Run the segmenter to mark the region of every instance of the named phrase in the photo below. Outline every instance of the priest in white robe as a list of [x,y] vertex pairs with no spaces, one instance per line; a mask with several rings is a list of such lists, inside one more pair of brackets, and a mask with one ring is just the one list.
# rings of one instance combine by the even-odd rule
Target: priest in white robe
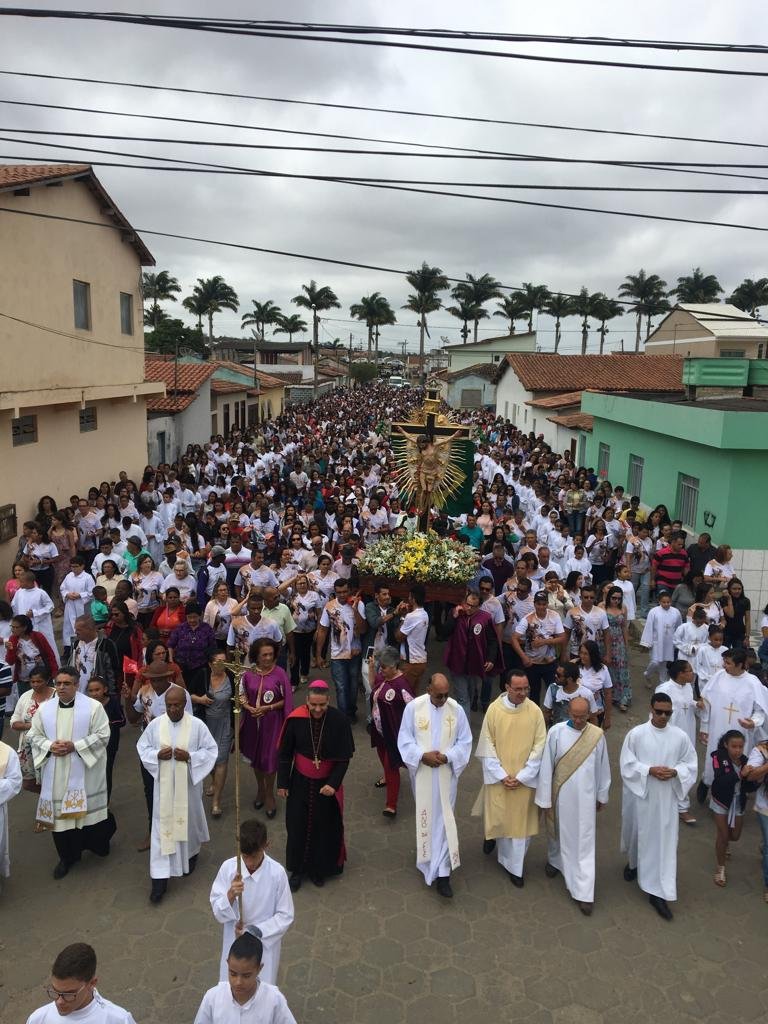
[[592,913],[594,902],[596,829],[597,813],[607,804],[611,779],[607,746],[602,730],[589,723],[590,707],[586,698],[576,697],[569,702],[568,721],[553,726],[547,737],[538,776],[536,803],[547,811],[548,853],[545,871],[550,878],[561,872],[568,891],[583,913],[588,916]]
[[261,980],[262,943],[258,938],[247,932],[235,940],[228,952],[227,963],[227,979],[206,992],[194,1020],[194,1024],[297,1024],[289,1008],[284,996],[276,986]]
[[524,860],[532,836],[538,833],[539,817],[535,804],[535,792],[546,736],[546,728],[542,712],[536,703],[529,699],[529,681],[523,670],[512,670],[506,683],[505,692],[490,705],[485,715],[476,753],[483,766],[483,786],[472,811],[473,815],[484,814],[484,837],[483,852],[488,855],[496,849],[498,861],[507,872],[513,885],[521,889],[524,884]]
[[649,611],[639,644],[649,650],[649,663],[644,674],[649,682],[654,673],[662,683],[668,679],[666,663],[674,659],[674,635],[677,629],[682,623],[680,612],[671,606],[671,598],[668,592],[664,592],[659,595],[659,603]]
[[210,902],[215,919],[223,925],[223,939],[219,981],[226,982],[228,977],[227,960],[230,948],[235,939],[246,930],[260,939],[263,947],[261,981],[271,984],[277,983],[282,938],[294,920],[294,906],[287,873],[283,866],[267,855],[267,829],[260,820],[250,819],[241,823],[240,834],[241,870],[238,874],[237,857],[232,857],[223,863],[213,883],[210,894]]
[[43,589],[37,586],[34,574],[28,571],[22,574],[19,587],[12,598],[11,605],[14,615],[26,615],[31,619],[34,631],[44,634],[59,664],[58,650],[54,634],[53,624],[51,615],[54,609],[53,601]]
[[41,772],[41,789],[37,810],[37,821],[52,833],[59,860],[53,874],[56,879],[64,878],[86,849],[102,857],[109,855],[109,844],[116,827],[108,808],[106,777],[106,751],[110,736],[109,720],[101,704],[78,691],[79,676],[76,669],[63,667],[58,670],[55,680],[56,697],[42,704],[33,718],[28,735],[35,768]]
[[460,865],[458,839],[454,811],[459,777],[468,763],[472,746],[472,735],[465,711],[449,696],[450,685],[446,675],[439,673],[432,676],[426,693],[406,704],[398,736],[398,747],[403,763],[408,767],[416,806],[417,866],[430,886],[437,878],[437,891],[442,896],[453,897],[449,873]]
[[51,972],[50,983],[45,988],[52,1002],[35,1010],[27,1020],[27,1024],[60,1024],[62,1019],[68,1019],[79,1024],[136,1024],[130,1012],[103,997],[97,989],[97,961],[94,949],[86,943],[76,942],[65,947],[56,957]]
[[10,876],[10,860],[8,818],[7,804],[21,791],[22,779],[20,764],[17,752],[7,744],[0,742],[0,891],[2,887],[2,878]]
[[698,764],[695,748],[681,729],[668,724],[673,712],[672,699],[665,693],[655,693],[651,699],[651,714],[648,722],[633,728],[626,735],[620,755],[620,768],[623,785],[621,847],[628,855],[623,877],[628,881],[638,880],[639,887],[649,895],[649,901],[662,918],[670,921],[673,915],[667,901],[676,901],[677,852],[679,825],[678,805],[691,788],[696,779]]
[[768,693],[759,680],[745,670],[746,654],[741,648],[726,652],[723,658],[723,669],[715,673],[701,691],[702,708],[700,712],[700,725],[701,741],[706,744],[707,750],[703,773],[703,781],[708,787],[713,781],[713,766],[710,754],[717,749],[719,738],[727,731],[732,729],[741,732],[745,739],[744,754],[748,757],[755,743],[759,739],[768,714]]
[[202,783],[212,770],[218,758],[218,746],[204,722],[185,713],[186,691],[175,684],[166,691],[165,700],[166,713],[152,720],[137,741],[137,753],[146,770],[154,779],[150,854],[151,902],[158,904],[165,894],[169,878],[190,874],[194,870],[202,843],[208,841],[209,835],[202,798]]
[[62,628],[62,641],[65,647],[71,647],[75,639],[75,622],[77,618],[84,615],[87,605],[90,601],[94,585],[94,580],[90,573],[85,571],[85,563],[81,556],[73,556],[71,560],[72,569],[65,577],[60,586],[60,591],[64,606],[64,614]]

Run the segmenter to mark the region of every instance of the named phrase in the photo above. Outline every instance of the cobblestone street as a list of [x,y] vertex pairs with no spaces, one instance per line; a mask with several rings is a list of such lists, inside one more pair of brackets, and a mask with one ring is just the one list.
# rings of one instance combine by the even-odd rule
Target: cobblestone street
[[[475,1024],[514,1020],[542,1024],[582,1024],[743,1020],[764,1019],[768,1009],[768,989],[763,966],[768,908],[762,901],[758,832],[751,813],[730,864],[726,891],[712,885],[714,832],[703,809],[697,827],[683,830],[680,841],[679,898],[671,925],[657,917],[636,885],[623,882],[619,835],[620,791],[615,765],[625,730],[643,718],[647,693],[635,664],[636,702],[628,717],[617,715],[608,737],[614,774],[610,805],[599,821],[597,904],[592,918],[584,918],[568,897],[561,878],[546,879],[544,837],[534,839],[527,859],[525,889],[515,890],[493,857],[483,857],[480,821],[469,816],[481,779],[474,759],[460,781],[457,813],[463,865],[453,878],[455,898],[449,902],[425,887],[415,868],[413,801],[405,784],[396,821],[382,818],[383,797],[374,787],[379,765],[362,725],[355,726],[357,749],[345,786],[348,860],[343,876],[319,890],[307,883],[296,896],[296,920],[283,942],[280,983],[299,1024]],[[133,1012],[138,1024],[191,1024],[204,990],[216,982],[221,933],[210,912],[207,893],[220,862],[234,852],[231,776],[223,818],[209,823],[211,838],[192,877],[174,880],[162,905],[149,906],[148,855],[135,852],[145,828],[145,811],[134,749],[136,732],[126,726],[117,763],[113,809],[119,826],[111,857],[103,862],[89,855],[60,883],[50,877],[56,860],[49,836],[32,834],[33,796],[23,792],[11,805],[12,875],[0,900],[2,971],[0,1018],[8,1024],[23,1024],[29,1011],[45,1001],[43,989],[53,957],[68,941],[87,940],[97,949],[101,991]],[[271,854],[283,859],[284,830],[279,818],[271,826]],[[253,795],[250,770],[243,769],[248,808]],[[476,736],[481,716],[473,715]]]

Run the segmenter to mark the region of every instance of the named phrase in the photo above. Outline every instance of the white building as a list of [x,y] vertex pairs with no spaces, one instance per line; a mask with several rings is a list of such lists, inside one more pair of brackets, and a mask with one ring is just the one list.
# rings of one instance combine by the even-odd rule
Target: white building
[[483,339],[477,341],[444,346],[442,350],[448,357],[447,369],[452,372],[481,363],[501,364],[508,353],[532,353],[536,351],[536,332],[508,335]]
[[476,364],[451,372],[445,372],[442,376],[443,382],[442,393],[445,400],[452,408],[473,409],[484,408],[491,409],[495,408],[496,380],[498,373],[498,365],[490,362]]
[[768,356],[768,325],[762,324],[734,305],[723,303],[677,304],[651,334],[645,344],[646,353],[657,355],[668,354],[699,358],[709,357],[761,359]]

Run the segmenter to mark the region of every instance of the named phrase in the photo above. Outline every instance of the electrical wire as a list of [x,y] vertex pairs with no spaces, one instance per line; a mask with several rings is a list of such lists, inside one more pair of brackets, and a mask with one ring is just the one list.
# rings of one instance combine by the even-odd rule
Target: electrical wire
[[[16,77],[112,86],[126,88],[245,100],[270,103],[304,106],[316,108],[386,114],[410,117],[518,127],[525,127],[569,132],[700,143],[716,145],[756,148],[768,148],[768,143],[752,142],[632,131],[482,117],[395,108],[378,107],[266,96],[114,80],[25,72],[0,68],[0,75]],[[216,125],[226,127],[271,131],[288,131],[284,129],[257,128],[253,126],[179,118],[163,118],[159,115],[127,114],[111,111],[95,111],[90,108],[69,107],[41,104],[20,104],[97,113],[181,121],[187,123]],[[311,132],[297,132],[302,134],[367,141],[381,141],[358,136],[342,136]],[[430,146],[425,143],[398,141],[397,145]],[[480,150],[464,150],[468,152],[484,152]],[[461,148],[441,146],[452,150]]]
[[[761,78],[768,77],[768,72],[733,68],[713,68],[689,65],[669,65],[555,56],[423,43],[404,42],[393,39],[354,38],[348,35],[320,35],[308,30],[285,31],[286,25],[281,25],[282,31],[207,19],[138,14],[26,8],[0,8],[0,17],[15,17],[115,23],[144,27],[178,29],[242,37],[307,41],[404,50],[500,58],[511,60],[593,67],[617,68],[634,70],[675,72]],[[323,31],[342,31],[343,25],[337,29],[329,28]]]

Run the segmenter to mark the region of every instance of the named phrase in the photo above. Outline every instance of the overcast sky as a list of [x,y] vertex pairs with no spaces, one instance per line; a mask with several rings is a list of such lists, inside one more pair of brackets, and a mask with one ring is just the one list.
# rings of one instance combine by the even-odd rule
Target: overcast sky
[[[762,142],[768,79],[591,68],[312,42],[235,38],[166,29],[6,18],[0,24],[0,68],[475,116]],[[489,272],[509,286],[528,281],[571,293],[585,286],[615,296],[624,276],[643,267],[672,284],[695,265],[717,274],[728,293],[743,278],[768,276],[764,234],[713,227],[684,225],[368,189],[343,184],[99,168],[95,171],[134,226],[405,269],[426,261],[454,277]],[[643,160],[763,160],[762,150],[435,120],[0,76],[0,97],[294,129],[552,155]],[[190,3],[123,3],[119,9],[171,14],[304,19],[328,22],[729,42],[763,41],[768,15],[759,0],[727,5],[647,1],[639,24],[636,5],[585,0],[532,5],[491,0],[468,6],[455,0],[377,3],[358,0]],[[173,273],[187,295],[196,278],[222,274],[240,296],[241,311],[216,317],[215,333],[236,335],[251,299],[272,300],[291,313],[290,300],[310,278],[335,289],[343,306],[323,324],[322,339],[364,340],[365,328],[348,321],[350,304],[374,290],[389,297],[401,323],[382,332],[383,346],[418,341],[414,315],[401,309],[409,288],[400,276],[146,236],[159,268]],[[617,168],[521,165],[477,161],[265,152],[144,143],[75,143],[275,170],[444,180],[739,188],[740,180]],[[312,141],[258,132],[2,106],[0,125],[5,134],[21,127],[223,141]],[[766,197],[504,192],[507,196],[768,226]],[[768,69],[768,57],[526,45],[509,48],[541,53],[655,62]],[[459,341],[459,322],[442,310],[431,317],[432,343]],[[76,156],[63,140],[59,151],[2,142],[0,157]],[[634,319],[627,317],[612,323],[608,347],[634,344]],[[562,351],[575,351],[580,341],[578,321],[566,323]],[[553,322],[543,315],[537,325],[541,348],[553,348]],[[47,1],[46,6],[114,10],[115,3]],[[504,333],[504,321],[495,317],[482,325],[486,333]]]

